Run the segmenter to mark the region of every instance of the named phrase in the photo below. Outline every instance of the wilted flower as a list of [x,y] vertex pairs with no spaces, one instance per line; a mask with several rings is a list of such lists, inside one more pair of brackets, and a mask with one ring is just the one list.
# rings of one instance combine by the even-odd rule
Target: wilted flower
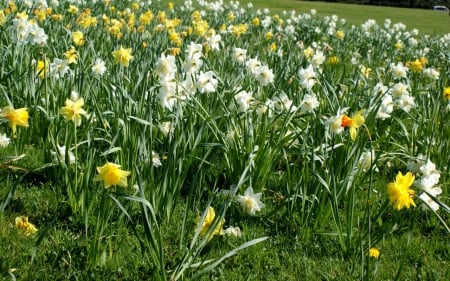
[[224,234],[227,236],[231,236],[239,238],[242,236],[241,229],[239,227],[235,227],[231,226],[224,230]]
[[128,67],[129,65],[130,60],[134,58],[133,57],[131,54],[132,53],[132,49],[130,48],[126,48],[125,50],[122,46],[117,50],[113,51],[112,54],[114,58],[116,63],[120,64],[125,67]]
[[238,195],[237,201],[240,203],[245,212],[247,212],[249,215],[254,216],[255,212],[262,211],[260,210],[266,206],[260,200],[262,193],[254,193],[252,187],[248,187],[244,193],[244,195]]
[[8,119],[10,123],[10,127],[12,128],[13,135],[15,135],[17,126],[28,127],[28,119],[29,117],[27,108],[23,108],[15,109],[11,106],[5,106],[0,114],[0,118],[1,117]]
[[37,229],[35,225],[28,221],[28,216],[20,216],[15,218],[15,226],[21,230],[23,230],[26,236],[28,236],[37,232]]
[[101,167],[97,167],[97,172],[99,173],[94,179],[94,181],[103,181],[106,189],[112,185],[118,185],[124,187],[128,186],[127,185],[127,178],[131,173],[132,172],[122,170],[120,169],[121,165],[116,164],[108,162]]
[[396,175],[396,180],[393,182],[388,184],[388,190],[390,202],[396,210],[400,210],[405,207],[409,209],[411,205],[416,206],[413,199],[415,192],[410,188],[414,182],[415,176],[409,171],[405,176],[400,172]]
[[81,125],[81,115],[86,115],[87,113],[82,107],[84,104],[84,100],[83,98],[79,98],[74,101],[70,99],[66,99],[65,104],[66,105],[59,110],[60,114],[64,115],[65,119],[68,121],[73,121],[77,127]]

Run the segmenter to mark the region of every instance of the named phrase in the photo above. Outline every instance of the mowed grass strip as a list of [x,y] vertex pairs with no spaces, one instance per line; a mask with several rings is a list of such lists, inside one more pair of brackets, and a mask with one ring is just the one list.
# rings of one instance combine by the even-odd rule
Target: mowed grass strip
[[[450,17],[448,13],[430,10],[406,8],[390,7],[338,3],[314,1],[280,0],[243,0],[239,3],[246,8],[248,3],[252,3],[255,8],[260,9],[268,8],[273,13],[280,13],[284,11],[289,11],[294,10],[300,13],[308,13],[313,9],[317,10],[317,15],[321,17],[327,16],[336,15],[340,18],[344,18],[348,24],[358,26],[370,19],[374,19],[380,25],[384,24],[385,19],[390,19],[392,23],[402,23],[406,25],[407,30],[418,29],[421,34],[426,34],[433,35],[450,33]],[[176,0],[175,3],[183,3],[184,1]]]

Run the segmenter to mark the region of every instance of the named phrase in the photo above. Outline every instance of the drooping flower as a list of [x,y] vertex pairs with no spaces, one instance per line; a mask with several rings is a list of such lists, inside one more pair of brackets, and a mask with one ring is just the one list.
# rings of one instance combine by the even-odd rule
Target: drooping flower
[[[215,216],[215,212],[214,208],[210,206],[205,217],[200,231],[200,235],[204,236],[212,226],[214,222]],[[225,221],[223,218],[222,220],[218,222],[214,229],[208,238],[209,239],[216,235],[223,235],[224,233],[223,228],[222,228]],[[200,222],[200,217],[197,218],[197,219],[197,227]]]
[[10,127],[12,128],[13,135],[15,135],[17,126],[28,127],[28,119],[29,117],[27,108],[23,108],[15,109],[11,106],[8,106],[4,107],[0,115],[2,117],[8,119],[10,123]]
[[363,115],[362,116],[362,111],[358,111],[355,115],[350,118],[345,113],[342,117],[341,121],[341,125],[343,128],[348,127],[350,128],[350,136],[353,141],[356,139],[357,129],[363,125],[365,121],[365,119]]
[[103,181],[105,186],[105,188],[107,188],[113,185],[118,185],[123,187],[127,187],[127,177],[132,173],[128,171],[121,170],[121,165],[116,164],[108,162],[102,166],[97,168],[98,175],[94,178],[94,181]]
[[37,232],[37,229],[35,225],[28,221],[28,216],[20,216],[15,218],[15,226],[21,230],[23,230],[25,235],[28,236]]
[[82,107],[84,104],[84,100],[83,98],[79,98],[74,101],[70,99],[66,99],[65,104],[66,105],[59,110],[60,114],[64,115],[65,119],[68,121],[73,121],[77,127],[81,125],[81,115],[86,115],[87,113]]
[[224,234],[227,236],[230,236],[240,238],[242,235],[241,229],[239,227],[235,227],[231,226],[224,230]]
[[415,176],[410,172],[404,175],[399,171],[394,182],[388,184],[388,190],[390,202],[396,210],[400,210],[405,207],[409,209],[411,205],[416,206],[413,199],[415,192],[410,188],[414,182]]
[[238,195],[238,199],[237,200],[241,205],[245,212],[254,217],[255,213],[255,212],[262,211],[260,210],[266,206],[260,200],[262,193],[254,193],[252,187],[248,187],[244,193],[244,195]]
[[380,251],[376,248],[372,247],[371,249],[370,247],[369,253],[369,257],[376,259],[378,259],[380,255]]
[[132,49],[130,48],[126,48],[125,50],[122,46],[117,50],[113,51],[112,54],[114,58],[116,63],[120,64],[125,67],[128,67],[129,65],[130,60],[134,58],[133,57],[131,54],[132,53]]

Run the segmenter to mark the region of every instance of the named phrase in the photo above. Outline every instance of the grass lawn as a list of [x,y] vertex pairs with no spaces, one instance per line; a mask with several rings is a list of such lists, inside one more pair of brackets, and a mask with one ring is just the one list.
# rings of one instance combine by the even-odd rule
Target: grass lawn
[[[76,1],[49,1],[50,8],[39,2],[9,1],[0,3],[0,280],[237,280],[450,280],[450,214],[449,199],[450,161],[450,56],[449,15],[431,11],[296,1],[253,1],[255,8],[247,8],[246,2],[188,4],[161,2],[109,0],[80,3]],[[383,26],[384,18],[391,18],[392,26]],[[370,18],[379,22],[360,26]],[[408,27],[404,30],[394,23],[403,22]],[[268,7],[272,13],[256,11]],[[281,13],[294,8],[298,13]],[[331,14],[347,20],[345,24]],[[417,27],[421,33],[408,31]]]
[[322,17],[336,15],[346,20],[349,25],[362,25],[367,19],[372,19],[376,20],[378,24],[383,24],[385,19],[389,19],[394,23],[400,22],[406,25],[408,30],[416,28],[423,34],[441,34],[450,33],[450,17],[447,13],[421,9],[402,8],[349,4],[313,1],[277,0],[256,0],[252,1],[239,1],[243,7],[248,3],[252,3],[255,8],[269,8],[272,13],[279,13],[286,11],[295,10],[300,13],[306,13],[313,9],[317,10],[317,15]]

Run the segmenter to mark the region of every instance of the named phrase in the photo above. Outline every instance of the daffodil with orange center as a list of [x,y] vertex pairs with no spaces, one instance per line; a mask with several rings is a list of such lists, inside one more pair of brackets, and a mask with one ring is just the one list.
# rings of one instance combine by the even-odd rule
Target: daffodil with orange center
[[11,106],[6,106],[8,107],[4,107],[0,115],[2,117],[8,119],[10,123],[10,127],[12,128],[13,135],[15,135],[16,134],[17,126],[27,127],[28,125],[28,119],[29,117],[27,108],[23,108],[15,109]]
[[362,126],[365,122],[365,119],[363,115],[362,116],[362,111],[359,111],[351,118],[345,114],[342,117],[341,122],[341,126],[345,128],[345,127],[349,127],[350,135],[350,136],[353,141],[356,139],[357,133],[357,129]]
[[105,188],[107,188],[113,185],[118,185],[123,187],[127,187],[127,178],[131,173],[132,172],[122,170],[120,165],[108,162],[102,166],[97,168],[98,175],[94,178],[94,181],[103,181],[104,183]]
[[64,116],[67,121],[73,121],[77,127],[81,125],[81,119],[82,121],[81,115],[84,115],[88,113],[81,107],[84,105],[84,98],[80,98],[75,101],[74,101],[70,99],[66,99],[65,104],[65,106],[61,108],[59,112]]
[[413,199],[415,192],[410,188],[413,184],[415,179],[414,175],[410,172],[404,175],[399,171],[394,182],[388,184],[388,191],[390,202],[396,210],[400,210],[405,207],[409,209],[411,205],[416,206]]

